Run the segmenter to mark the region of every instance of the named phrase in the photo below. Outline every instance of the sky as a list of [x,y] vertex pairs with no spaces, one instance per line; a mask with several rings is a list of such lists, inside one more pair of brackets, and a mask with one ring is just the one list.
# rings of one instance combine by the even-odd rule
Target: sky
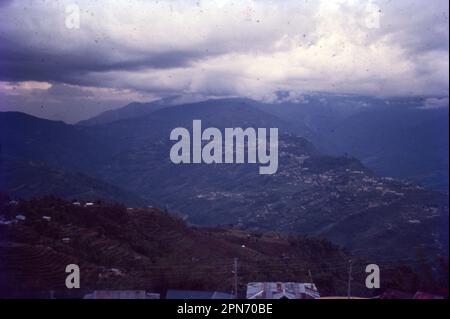
[[424,109],[448,107],[449,75],[449,3],[445,0],[274,0],[238,0],[159,1],[129,0],[66,1],[62,0],[0,0],[0,111],[13,110],[25,112],[38,116],[73,123],[109,109],[117,108],[134,101],[144,102],[178,94],[189,100],[240,96],[267,102],[276,101],[278,91],[290,92],[290,96],[297,97],[303,93],[314,91],[381,96],[429,96]]

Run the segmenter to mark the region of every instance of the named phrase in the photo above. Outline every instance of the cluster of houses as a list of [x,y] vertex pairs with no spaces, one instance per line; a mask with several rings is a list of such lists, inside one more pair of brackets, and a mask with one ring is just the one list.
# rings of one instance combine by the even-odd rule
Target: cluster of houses
[[[312,283],[278,282],[252,282],[247,284],[246,299],[253,300],[301,299],[349,299],[347,296],[321,297],[316,285]],[[214,291],[172,290],[168,290],[164,297],[157,293],[150,293],[143,290],[98,290],[84,296],[84,299],[159,299],[188,300],[197,300],[218,299],[223,300],[232,299],[236,299],[235,295],[227,293]],[[409,293],[392,290],[387,290],[382,295],[370,299],[444,299],[444,297],[424,292]],[[351,297],[351,299],[367,299],[365,298]]]
[[[14,219],[8,220],[7,220],[2,217],[0,217],[0,225],[8,225],[19,222],[23,222],[27,220],[25,213],[22,213],[18,212]],[[78,201],[71,202],[73,203],[71,204],[75,206],[90,207],[94,207],[96,203],[90,202],[88,202],[82,203]],[[13,200],[9,202],[10,207],[11,206],[16,206],[20,203],[19,202],[15,200]],[[52,221],[50,216],[42,216],[43,220],[48,222]]]
[[[273,282],[253,282],[247,284],[246,299],[316,299],[320,298],[319,291],[313,283]],[[99,290],[85,295],[83,299],[162,299],[162,295],[155,293],[149,293],[143,290]],[[235,299],[235,295],[227,293],[214,291],[201,291],[179,290],[168,290],[164,299],[190,300],[191,299]]]

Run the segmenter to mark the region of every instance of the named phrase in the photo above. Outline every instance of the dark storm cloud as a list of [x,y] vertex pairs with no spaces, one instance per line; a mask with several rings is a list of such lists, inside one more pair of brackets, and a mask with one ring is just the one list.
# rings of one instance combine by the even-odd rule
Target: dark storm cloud
[[[413,95],[448,96],[448,2],[444,0],[418,1],[410,0],[388,1],[328,0],[304,2],[292,1],[213,0],[203,1],[166,1],[152,2],[140,0],[126,1],[20,1],[0,2],[0,87],[4,96],[1,107],[13,108],[12,104],[19,103],[16,93],[9,90],[16,83],[34,81],[50,84],[44,86],[33,83],[21,86],[20,95],[40,96],[57,104],[73,106],[84,102],[73,98],[79,85],[81,98],[105,100],[106,94],[114,94],[125,103],[140,96],[148,99],[175,94],[214,96],[246,96],[257,99],[272,99],[277,91],[325,91],[377,95]],[[67,6],[71,4],[77,4],[80,10],[80,29],[69,29],[65,23],[68,15]],[[20,103],[33,103],[31,99],[22,99]]]
[[168,69],[189,66],[191,62],[206,56],[194,51],[174,51],[158,53],[149,53],[120,52],[126,58],[120,59],[109,56],[107,48],[97,48],[93,45],[69,54],[62,52],[53,52],[53,50],[37,49],[24,46],[23,43],[28,43],[26,38],[19,41],[12,41],[1,37],[2,47],[0,54],[0,81],[40,81],[59,82],[84,85],[102,85],[84,76],[92,72],[119,71],[137,71],[149,69]]

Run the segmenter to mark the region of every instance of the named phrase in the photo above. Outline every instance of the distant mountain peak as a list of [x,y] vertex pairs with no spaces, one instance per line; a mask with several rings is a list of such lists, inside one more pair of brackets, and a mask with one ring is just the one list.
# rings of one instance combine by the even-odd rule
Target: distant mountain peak
[[144,116],[166,107],[178,105],[195,103],[208,100],[207,97],[196,95],[183,94],[185,95],[174,95],[162,98],[154,101],[146,102],[132,102],[120,108],[103,112],[89,119],[78,122],[77,125],[88,126],[92,126],[106,124],[117,121],[135,118]]

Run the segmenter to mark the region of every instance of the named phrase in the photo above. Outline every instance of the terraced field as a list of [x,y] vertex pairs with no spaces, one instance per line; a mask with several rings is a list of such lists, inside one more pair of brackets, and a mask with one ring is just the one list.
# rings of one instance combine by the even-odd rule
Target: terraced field
[[[354,281],[353,290],[360,295],[373,294],[364,288],[365,261],[352,256],[326,240],[293,236],[285,236],[275,233],[250,233],[235,229],[203,228],[190,227],[180,218],[155,209],[128,209],[120,205],[97,202],[93,207],[76,206],[69,202],[53,197],[46,198],[20,202],[13,205],[7,200],[0,201],[0,282],[0,296],[5,297],[81,297],[92,289],[143,289],[164,294],[167,289],[182,289],[213,290],[231,292],[234,278],[233,267],[234,259],[238,259],[238,273],[239,293],[244,294],[246,283],[253,281],[287,281],[310,282],[310,271],[323,296],[345,294],[349,258],[354,260]],[[81,272],[81,290],[70,290],[65,287],[65,266],[74,263],[79,265]],[[18,214],[25,216],[25,220],[16,220]]]

